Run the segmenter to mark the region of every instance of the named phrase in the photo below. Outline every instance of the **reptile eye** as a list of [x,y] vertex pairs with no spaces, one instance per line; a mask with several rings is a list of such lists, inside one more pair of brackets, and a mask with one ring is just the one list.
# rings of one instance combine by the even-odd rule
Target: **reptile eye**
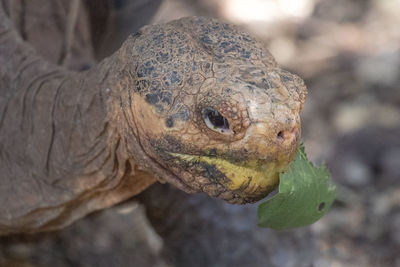
[[220,133],[225,134],[231,134],[232,132],[229,127],[229,123],[227,119],[221,115],[218,111],[212,108],[204,108],[202,114],[203,112],[203,118],[207,126],[211,129]]

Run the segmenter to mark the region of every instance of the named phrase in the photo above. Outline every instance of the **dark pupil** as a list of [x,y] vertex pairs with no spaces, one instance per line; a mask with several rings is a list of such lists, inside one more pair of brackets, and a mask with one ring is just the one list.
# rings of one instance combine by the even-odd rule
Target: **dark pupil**
[[207,116],[210,121],[215,127],[225,129],[229,129],[229,124],[227,119],[221,115],[218,111],[214,110],[208,110],[207,112]]

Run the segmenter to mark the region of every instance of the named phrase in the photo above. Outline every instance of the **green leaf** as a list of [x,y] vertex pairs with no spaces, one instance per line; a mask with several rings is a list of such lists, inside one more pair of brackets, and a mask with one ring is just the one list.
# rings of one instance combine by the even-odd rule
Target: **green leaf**
[[330,173],[324,164],[317,168],[308,160],[303,145],[300,145],[298,152],[295,159],[290,165],[288,170],[284,173],[280,173],[280,181],[278,193],[274,197],[259,205],[258,210],[258,216],[259,226],[280,230],[304,226],[314,223],[322,217],[329,209],[335,199],[336,191],[336,187],[330,184]]

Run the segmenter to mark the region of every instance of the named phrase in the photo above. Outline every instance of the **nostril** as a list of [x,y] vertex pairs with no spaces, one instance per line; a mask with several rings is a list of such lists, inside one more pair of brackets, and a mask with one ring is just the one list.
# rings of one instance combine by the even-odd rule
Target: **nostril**
[[296,134],[296,131],[294,127],[292,130],[288,131],[285,130],[281,131],[278,132],[277,137],[280,140],[286,140],[294,138]]
[[284,137],[284,132],[283,131],[279,131],[277,135],[278,139],[283,139]]

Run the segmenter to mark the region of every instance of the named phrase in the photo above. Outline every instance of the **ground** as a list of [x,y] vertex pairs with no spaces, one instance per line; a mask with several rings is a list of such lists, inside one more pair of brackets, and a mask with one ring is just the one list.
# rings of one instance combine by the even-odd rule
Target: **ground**
[[[400,170],[400,75],[400,37],[398,12],[400,5],[399,0],[337,0],[297,0],[294,8],[294,1],[248,0],[244,6],[239,0],[214,1],[210,0],[165,0],[154,18],[154,22],[165,21],[186,15],[206,15],[220,17],[241,25],[263,40],[281,65],[304,78],[309,90],[308,98],[302,116],[303,141],[310,157],[316,164],[326,160],[338,189],[337,200],[328,214],[320,221],[310,227],[283,232],[276,232],[266,229],[259,229],[260,236],[268,236],[267,240],[261,240],[265,246],[265,266],[300,266],[302,262],[310,262],[314,266],[400,266]],[[59,232],[29,236],[13,236],[0,239],[0,266],[196,266],[186,258],[186,262],[176,262],[165,259],[163,252],[165,244],[150,225],[145,216],[145,208],[134,199],[115,207],[96,213]],[[231,207],[217,200],[212,200],[226,212],[235,212],[237,227],[247,233],[248,224],[256,225],[254,218],[240,211],[241,206]],[[256,204],[246,210],[255,212]]]

